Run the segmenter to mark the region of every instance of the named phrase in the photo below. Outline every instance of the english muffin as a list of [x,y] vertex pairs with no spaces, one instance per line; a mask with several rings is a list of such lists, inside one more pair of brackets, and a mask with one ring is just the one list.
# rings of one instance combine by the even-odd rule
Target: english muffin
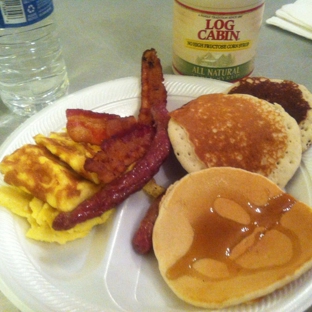
[[301,131],[302,150],[306,151],[312,143],[312,93],[304,86],[288,80],[273,79],[262,77],[248,77],[240,80],[232,85],[226,92],[229,94],[249,94],[265,100],[273,104],[276,103],[280,104],[285,110],[288,113],[297,121]]
[[153,245],[161,275],[171,290],[181,299],[195,306],[207,308],[221,308],[243,303],[260,298],[282,287],[298,277],[312,267],[312,209],[285,193],[274,183],[261,175],[235,168],[223,167],[215,167],[188,174],[169,187],[160,204],[160,211],[153,230]]
[[264,175],[283,188],[294,174],[300,164],[302,154],[299,127],[295,120],[279,105],[272,105],[268,102],[249,95],[237,94],[230,95],[226,94],[207,94],[193,100],[182,107],[170,113],[170,119],[168,129],[168,134],[177,158],[187,172],[192,172],[211,167],[235,167]]

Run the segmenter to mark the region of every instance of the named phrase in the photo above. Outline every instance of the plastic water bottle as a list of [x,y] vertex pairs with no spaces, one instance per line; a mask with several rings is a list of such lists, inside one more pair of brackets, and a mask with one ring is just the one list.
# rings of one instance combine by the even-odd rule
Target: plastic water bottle
[[0,2],[0,93],[3,103],[11,110],[15,113],[26,116],[32,115],[62,96],[67,93],[69,83],[68,82],[66,66],[62,54],[61,46],[52,13],[54,8],[52,0],[5,0]]

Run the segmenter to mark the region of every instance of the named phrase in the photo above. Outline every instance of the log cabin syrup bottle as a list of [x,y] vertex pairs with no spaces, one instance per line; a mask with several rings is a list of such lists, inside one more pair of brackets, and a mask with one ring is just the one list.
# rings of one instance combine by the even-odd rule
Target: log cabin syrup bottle
[[173,43],[173,70],[175,74],[204,77],[226,81],[235,81],[251,74],[254,68],[254,63],[257,41],[262,19],[264,7],[264,0],[174,0]]

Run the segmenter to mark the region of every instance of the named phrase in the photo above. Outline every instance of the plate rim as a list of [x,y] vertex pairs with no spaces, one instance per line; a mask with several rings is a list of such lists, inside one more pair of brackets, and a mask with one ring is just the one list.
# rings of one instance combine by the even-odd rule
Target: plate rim
[[[116,79],[96,84],[85,88],[68,95],[58,100],[52,105],[47,107],[38,113],[26,120],[11,133],[0,146],[0,161],[10,146],[17,140],[17,136],[30,127],[35,123],[39,123],[39,120],[46,118],[49,115],[61,110],[65,110],[64,103],[69,102],[76,98],[84,97],[95,92],[101,92],[99,89],[126,84],[135,85],[138,87],[130,94],[134,97],[140,96],[140,78],[135,76]],[[204,90],[208,88],[209,83],[216,86],[216,89],[221,89],[231,85],[232,84],[226,82],[205,78],[185,76],[164,75],[164,82],[167,88],[168,85],[168,97],[173,96],[180,96],[180,91],[178,88],[174,94],[172,91],[178,84],[193,85],[197,87],[196,91],[193,90],[194,93],[200,93],[200,90]],[[31,312],[35,308],[29,306],[13,291],[3,279],[1,271],[0,272],[0,289],[7,298],[22,311]],[[304,305],[301,305],[304,309],[310,306],[312,302],[312,298],[310,301],[306,300]],[[289,302],[289,308],[293,307],[295,303]],[[193,98],[197,96],[190,93],[189,97]],[[187,96],[188,90],[184,91],[184,95],[181,96]],[[310,292],[312,288],[312,280],[309,288]],[[102,109],[108,104],[101,104]],[[129,98],[128,96],[124,95],[125,100]],[[50,312],[55,310],[46,310]]]

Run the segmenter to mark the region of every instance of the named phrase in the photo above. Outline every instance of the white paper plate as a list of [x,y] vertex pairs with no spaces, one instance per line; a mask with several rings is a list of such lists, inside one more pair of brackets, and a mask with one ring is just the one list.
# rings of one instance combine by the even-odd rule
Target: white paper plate
[[[163,281],[158,272],[156,260],[152,254],[148,256],[140,256],[133,252],[131,245],[131,238],[149,202],[143,191],[133,195],[120,206],[111,222],[95,228],[89,236],[63,246],[37,242],[25,238],[26,223],[0,206],[0,289],[21,311],[89,312],[102,311],[201,311],[182,302],[172,293]],[[100,84],[83,90],[60,100],[26,121],[7,139],[0,149],[0,159],[25,143],[32,143],[34,135],[41,133],[46,135],[53,131],[61,130],[66,123],[65,108],[81,108],[118,114],[123,116],[136,114],[140,104],[140,79],[131,77]],[[292,311],[302,312],[312,304],[312,270],[296,281],[253,304],[235,307],[225,311]],[[229,85],[225,82],[191,77],[165,76],[165,84],[168,91],[168,110],[175,109],[193,98],[206,93],[221,92]],[[300,200],[312,206],[311,194],[312,186],[310,174],[312,170],[311,151],[305,154],[301,167],[288,185],[287,191]],[[183,172],[173,156],[164,165],[156,177],[158,183],[167,186]]]

